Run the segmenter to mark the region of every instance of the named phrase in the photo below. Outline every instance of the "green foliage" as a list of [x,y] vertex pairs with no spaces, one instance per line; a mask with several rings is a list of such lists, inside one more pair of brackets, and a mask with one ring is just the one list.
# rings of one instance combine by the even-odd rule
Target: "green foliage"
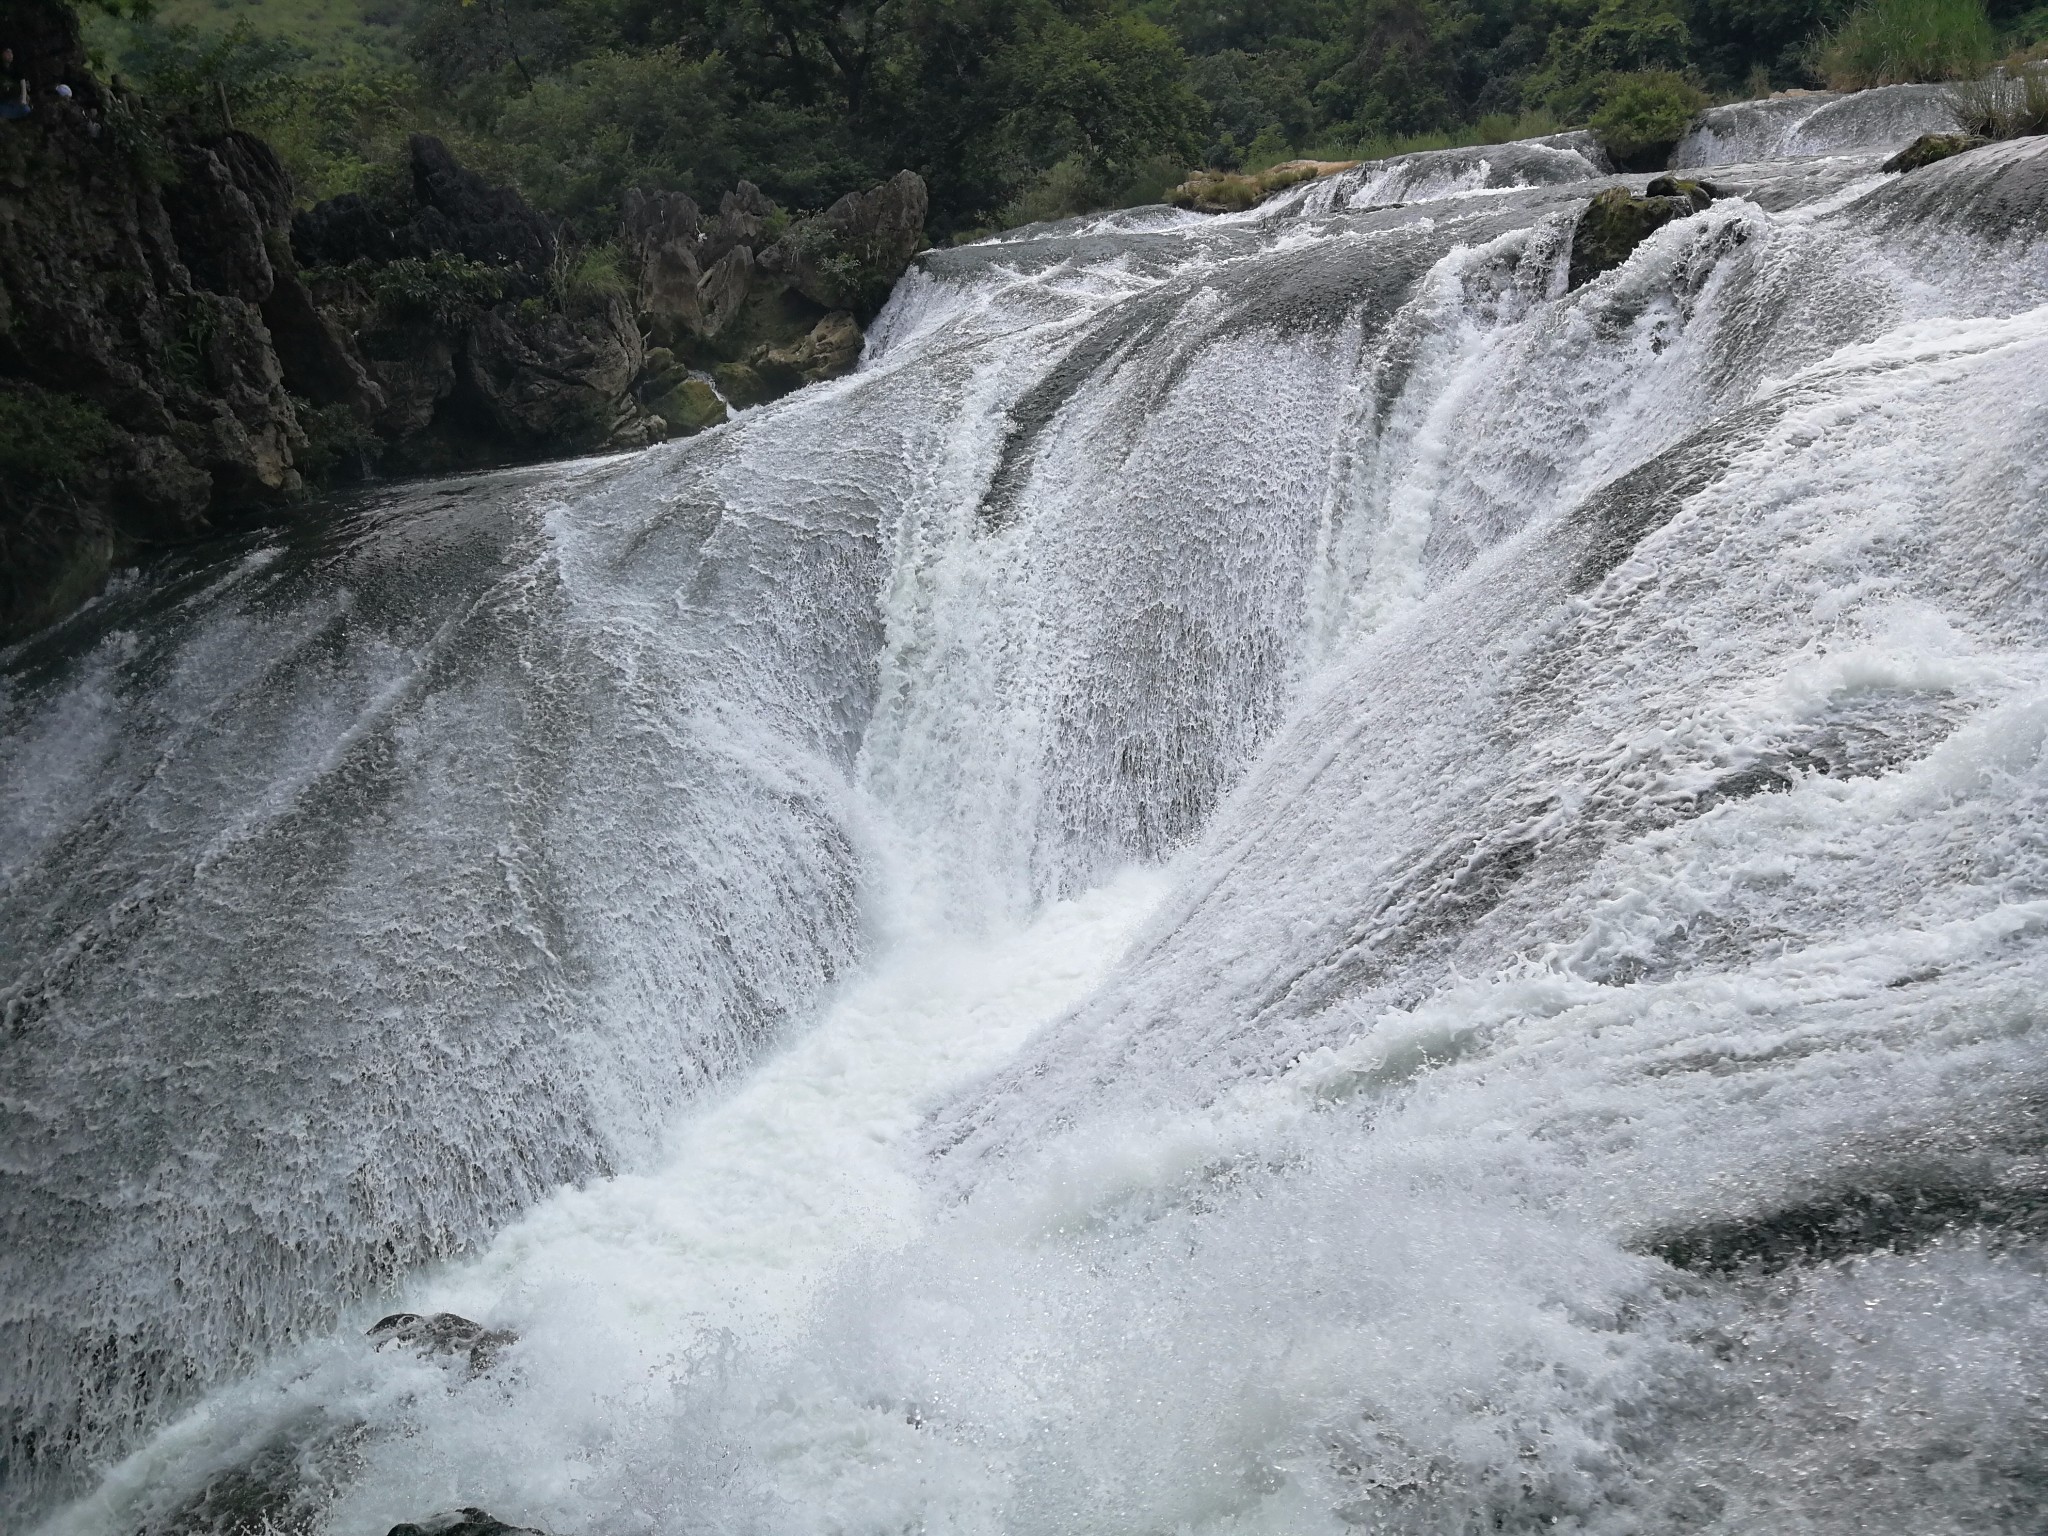
[[1548,108],[1568,121],[1584,122],[1603,109],[1619,78],[1640,76],[1675,77],[1687,62],[1691,39],[1689,28],[1671,0],[1599,0],[1579,16],[1577,25],[1552,31],[1543,68],[1532,79],[1532,88]]
[[1024,158],[1049,168],[1076,159],[1089,177],[1118,179],[1144,160],[1163,153],[1191,156],[1199,149],[1206,117],[1200,100],[1188,85],[1182,52],[1163,28],[1133,16],[1111,14],[1086,27],[1057,17],[1029,44],[1017,50],[1010,63],[1013,105],[1002,128]]
[[1850,90],[1885,84],[1970,78],[1983,72],[1997,52],[1996,38],[1982,0],[1872,0],[1823,41],[1816,54],[1819,70],[1832,88]]
[[558,252],[556,268],[550,285],[561,308],[572,313],[582,313],[601,308],[611,300],[630,296],[631,286],[624,273],[619,250],[615,244],[604,243],[572,252],[565,247]]
[[816,209],[909,166],[928,181],[933,235],[1157,199],[1198,167],[1251,172],[1297,157],[1369,157],[1589,122],[1646,158],[1701,89],[1723,98],[1830,79],[1839,84],[1980,74],[1999,31],[2008,45],[2048,44],[2048,7],[2025,0],[1969,0],[1878,0],[1852,17],[1853,0],[162,0],[156,23],[91,22],[110,59],[165,103],[208,119],[225,90],[231,115],[278,145],[306,200],[365,190],[401,173],[406,131],[434,131],[484,175],[515,183],[535,206],[569,222],[587,246],[612,240],[627,188],[683,190],[707,207],[742,177],[791,210]]
[[391,322],[427,325],[449,333],[466,327],[479,313],[505,296],[509,276],[504,269],[444,253],[425,258],[407,257],[380,264],[359,260],[340,270],[314,268],[303,274],[310,283],[323,284],[346,280],[359,284]]
[[278,150],[303,201],[314,202],[349,192],[371,193],[390,178],[390,168],[403,152],[406,129],[431,121],[431,110],[418,81],[410,72],[357,60],[332,68],[313,69],[295,78],[292,89],[272,97],[240,119],[238,124],[262,135]]
[[360,479],[375,462],[383,446],[374,431],[345,404],[315,406],[304,400],[294,399],[295,413],[307,443],[294,454],[295,465],[310,486],[325,487]]
[[1952,93],[1959,124],[1967,134],[1983,139],[2000,140],[2048,133],[2048,68],[2036,67],[2004,72],[1956,87]]
[[114,431],[104,412],[88,401],[30,386],[19,386],[0,393],[0,502],[18,510],[55,501],[69,501],[76,486],[85,479],[113,445]]
[[238,125],[243,118],[258,115],[295,90],[306,54],[298,45],[257,31],[244,19],[224,32],[210,35],[185,25],[163,25],[137,29],[121,60],[157,108],[187,114],[216,129],[228,127],[224,112]]
[[1589,123],[1617,164],[1630,169],[1659,169],[1694,116],[1708,103],[1703,93],[1682,76],[1668,71],[1645,71],[1609,77],[1600,87],[1599,104]]
[[731,75],[721,54],[692,60],[673,47],[637,55],[613,51],[590,57],[505,103],[476,159],[515,181],[538,206],[568,218],[592,238],[602,238],[616,228],[620,198],[629,186],[681,190],[711,202],[746,171],[736,150]]

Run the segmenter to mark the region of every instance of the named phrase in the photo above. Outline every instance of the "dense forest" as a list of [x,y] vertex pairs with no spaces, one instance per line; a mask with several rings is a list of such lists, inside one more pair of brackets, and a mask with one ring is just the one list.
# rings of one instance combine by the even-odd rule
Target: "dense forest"
[[143,19],[98,18],[92,37],[101,63],[164,103],[229,114],[279,145],[307,198],[370,187],[396,163],[407,130],[428,127],[473,163],[594,236],[615,227],[621,196],[634,185],[712,198],[744,176],[785,206],[813,208],[907,166],[926,178],[939,237],[1093,208],[1154,200],[1192,167],[1254,168],[1300,155],[1355,159],[1402,148],[1503,139],[1591,121],[1613,137],[1662,131],[1706,101],[1794,88],[1966,76],[2048,42],[2048,7],[2013,0],[1851,0],[163,0]]

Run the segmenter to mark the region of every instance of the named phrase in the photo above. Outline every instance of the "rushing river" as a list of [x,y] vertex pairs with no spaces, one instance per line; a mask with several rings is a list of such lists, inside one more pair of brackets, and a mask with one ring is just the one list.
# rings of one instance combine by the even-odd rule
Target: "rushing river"
[[[1726,195],[1567,294],[1571,231],[1606,167],[1583,137],[1409,157],[1308,186],[1243,216],[1132,210],[928,254],[876,325],[860,372],[646,454],[378,491],[294,530],[145,569],[0,665],[0,1525],[61,1536],[363,1536],[462,1505],[561,1536],[1242,1536],[1356,1532],[2038,1533],[2048,1507],[2048,139],[2016,140],[1898,177],[1877,164],[1944,111],[1937,92],[1717,108],[1679,151]],[[398,1309],[456,1312],[518,1337],[486,1359],[372,1348],[364,1329]]]

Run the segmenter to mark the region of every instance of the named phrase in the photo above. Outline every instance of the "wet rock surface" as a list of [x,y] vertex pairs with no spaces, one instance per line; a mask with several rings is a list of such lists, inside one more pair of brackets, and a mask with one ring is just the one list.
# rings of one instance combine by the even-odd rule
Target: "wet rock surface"
[[482,1509],[471,1507],[430,1516],[418,1522],[402,1523],[391,1528],[386,1536],[548,1536],[536,1528],[511,1525],[498,1519]]
[[1972,135],[1957,133],[1932,133],[1923,135],[1884,163],[1881,170],[1892,173],[1913,171],[1970,150],[1982,147],[1989,141]]
[[1635,194],[1621,186],[1598,193],[1581,216],[1573,236],[1567,282],[1568,289],[1576,289],[1605,272],[1621,265],[1643,241],[1662,226],[1706,209],[1720,194],[1710,183],[1662,175],[1652,180],[1642,195]]
[[500,1351],[518,1340],[517,1332],[492,1329],[454,1313],[415,1314],[410,1312],[387,1315],[365,1332],[378,1351],[391,1347],[406,1348],[425,1356],[466,1356],[474,1374],[488,1370]]

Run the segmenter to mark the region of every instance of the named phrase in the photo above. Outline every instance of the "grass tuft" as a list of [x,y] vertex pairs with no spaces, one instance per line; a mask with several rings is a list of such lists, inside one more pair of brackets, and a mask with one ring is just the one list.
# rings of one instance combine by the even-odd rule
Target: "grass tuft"
[[1872,0],[1831,33],[1824,34],[1815,52],[1815,66],[1832,90],[1857,90],[1884,85],[1974,78],[1986,70],[1997,53],[1996,38],[1982,0]]

